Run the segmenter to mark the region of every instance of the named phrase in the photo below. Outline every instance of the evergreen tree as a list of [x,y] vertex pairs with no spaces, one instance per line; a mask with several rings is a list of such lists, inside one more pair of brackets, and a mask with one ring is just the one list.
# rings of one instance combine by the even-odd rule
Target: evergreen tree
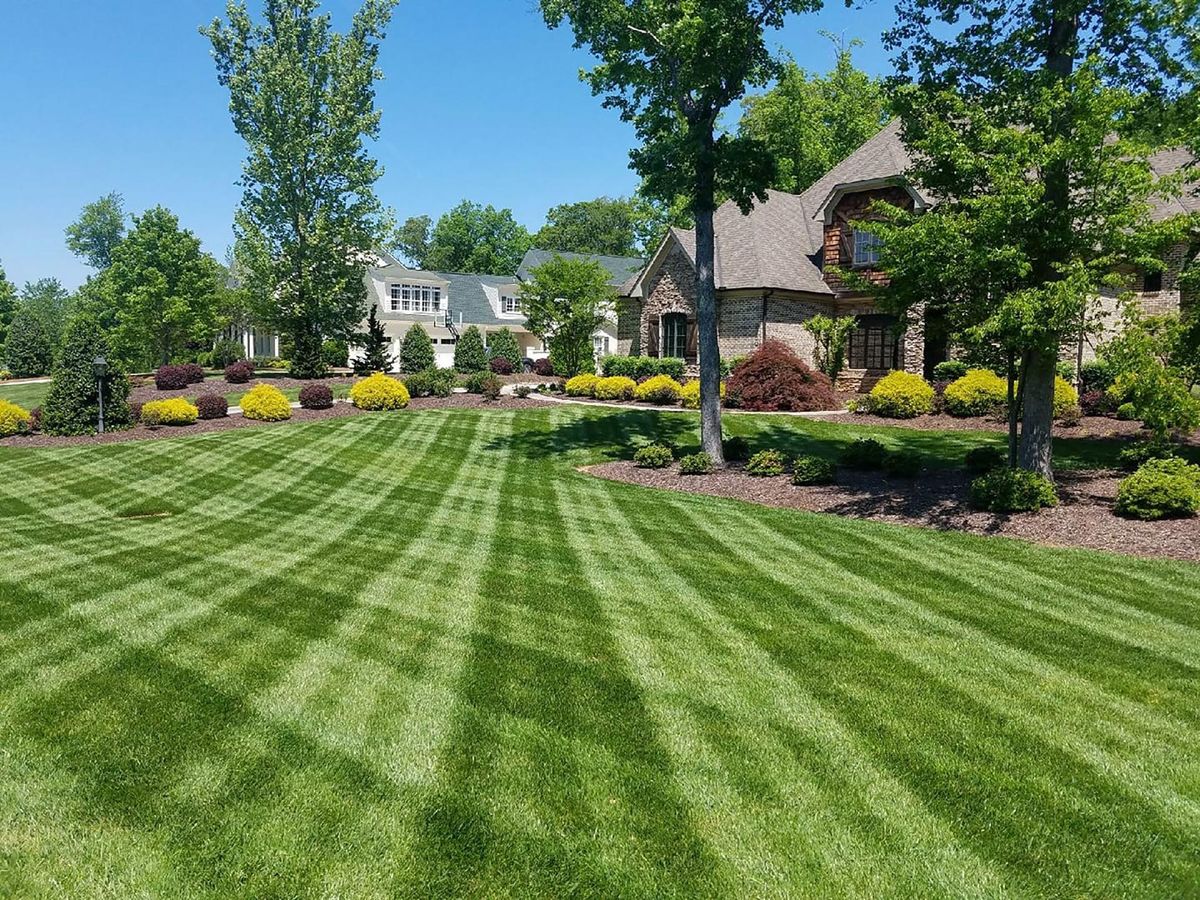
[[455,369],[460,372],[476,372],[486,370],[488,366],[488,357],[481,332],[477,326],[472,325],[461,335],[455,347],[454,364]]
[[28,304],[20,304],[12,321],[5,346],[4,360],[7,367],[16,378],[36,377],[48,374],[52,370],[54,355],[53,343],[42,318],[34,307]]
[[401,346],[400,361],[400,369],[402,373],[409,374],[422,372],[435,367],[436,358],[432,340],[421,324],[417,323],[412,325],[406,334]]
[[16,311],[16,290],[14,285],[8,281],[2,265],[0,265],[0,349],[4,346],[7,339],[8,330]]
[[488,344],[488,351],[491,359],[503,358],[509,361],[515,369],[519,372],[523,358],[516,337],[509,328],[505,327],[489,335]]
[[356,374],[367,375],[379,372],[390,372],[395,364],[395,359],[390,352],[391,340],[387,335],[384,324],[377,319],[378,305],[372,305],[367,320],[367,331],[359,335],[356,343],[363,351],[362,356],[353,364]]
[[99,408],[98,382],[94,370],[94,359],[102,356],[109,361],[103,384],[103,400],[106,427],[121,427],[130,424],[130,412],[128,404],[129,383],[125,373],[118,363],[112,360],[108,341],[94,318],[86,314],[78,314],[67,325],[61,357],[54,370],[53,383],[44,406],[42,428],[47,434],[74,435],[93,433],[97,428]]

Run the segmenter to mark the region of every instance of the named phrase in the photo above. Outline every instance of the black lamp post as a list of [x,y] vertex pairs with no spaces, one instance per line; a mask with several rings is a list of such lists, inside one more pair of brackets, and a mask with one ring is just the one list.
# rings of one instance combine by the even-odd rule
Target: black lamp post
[[97,356],[93,361],[93,370],[98,382],[98,396],[99,404],[98,427],[98,433],[103,434],[105,429],[104,424],[103,390],[105,377],[107,369],[107,360],[102,356]]

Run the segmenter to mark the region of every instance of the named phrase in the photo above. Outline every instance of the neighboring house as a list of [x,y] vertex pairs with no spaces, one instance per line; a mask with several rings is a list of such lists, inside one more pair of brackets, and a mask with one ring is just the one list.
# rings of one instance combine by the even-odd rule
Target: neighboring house
[[[879,284],[886,280],[878,269],[880,244],[868,230],[851,228],[851,222],[869,218],[868,208],[878,198],[909,209],[926,210],[932,201],[904,178],[911,160],[900,138],[898,121],[894,121],[799,196],[773,191],[746,216],[733,201],[723,204],[715,213],[718,340],[723,359],[749,354],[766,339],[782,339],[811,364],[815,342],[802,324],[817,314],[858,317],[858,326],[849,339],[844,386],[866,389],[890,369],[901,369],[929,376],[934,365],[950,357],[949,335],[940,314],[917,309],[907,327],[877,308],[874,299],[841,283],[835,270],[857,269]],[[617,353],[680,357],[693,367],[698,363],[695,294],[695,232],[673,228],[645,268],[623,288],[619,304]],[[1187,260],[1195,256],[1195,247],[1180,245],[1167,254],[1162,275],[1135,274],[1133,287],[1147,312],[1177,311],[1192,298],[1181,297],[1177,279]],[[1182,150],[1158,153],[1151,162],[1159,175],[1177,171],[1192,157]],[[1192,195],[1156,208],[1157,218],[1200,209],[1200,200]],[[1103,297],[1102,305],[1115,312],[1116,300]]]

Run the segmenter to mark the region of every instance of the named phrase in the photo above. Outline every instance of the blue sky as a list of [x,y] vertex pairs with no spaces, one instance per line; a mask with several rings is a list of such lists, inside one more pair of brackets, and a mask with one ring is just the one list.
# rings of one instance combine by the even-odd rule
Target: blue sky
[[[224,11],[224,0],[42,0],[6,4],[0,36],[0,262],[14,283],[55,275],[73,289],[90,271],[64,248],[63,231],[84,204],[113,189],[123,194],[132,213],[160,203],[172,209],[219,259],[229,245],[243,148],[228,119],[226,94],[217,84],[207,44],[196,28]],[[387,171],[377,189],[399,218],[426,212],[436,216],[464,198],[509,208],[531,230],[541,226],[547,208],[558,203],[632,192],[638,182],[627,166],[633,133],[577,80],[589,57],[572,49],[569,31],[546,29],[533,0],[400,0],[380,61],[386,77],[377,94],[383,115],[381,140],[373,148]],[[824,29],[864,40],[855,58],[866,70],[881,73],[889,67],[878,37],[891,20],[892,6],[884,1],[850,12],[836,0],[821,14],[794,18],[771,39],[809,69],[826,70],[832,65],[832,47],[817,31]],[[342,24],[357,5],[355,0],[327,0],[325,5]]]

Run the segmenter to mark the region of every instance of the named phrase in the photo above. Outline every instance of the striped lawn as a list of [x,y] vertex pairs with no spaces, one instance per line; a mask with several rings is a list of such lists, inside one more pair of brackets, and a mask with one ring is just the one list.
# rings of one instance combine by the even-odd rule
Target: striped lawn
[[[401,413],[98,447],[0,453],[0,896],[625,896],[1079,896],[1182,897],[1200,889],[1200,568],[817,516],[604,482],[573,469],[617,454],[634,437],[688,438],[692,416],[555,408],[531,411]],[[842,425],[731,416],[731,427],[792,448],[831,453],[858,431]],[[987,436],[888,431],[947,465]],[[1068,465],[1112,455],[1111,446],[1062,444]]]

